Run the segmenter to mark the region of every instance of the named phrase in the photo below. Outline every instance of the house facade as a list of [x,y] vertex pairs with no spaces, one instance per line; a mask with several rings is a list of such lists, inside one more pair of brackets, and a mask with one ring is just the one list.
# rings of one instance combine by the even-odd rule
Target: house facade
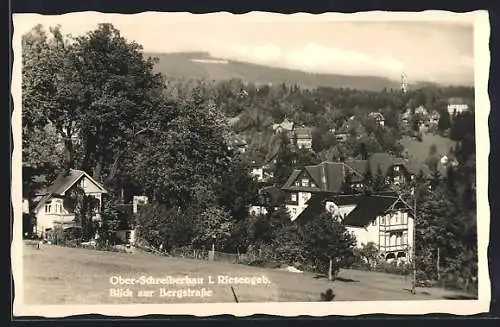
[[381,112],[371,112],[368,116],[375,121],[378,126],[383,127],[384,127],[385,123],[385,119]]
[[292,135],[292,144],[294,144],[300,149],[304,149],[311,150],[312,148],[312,129],[307,127],[297,127],[299,128],[294,129]]
[[298,219],[308,219],[325,210],[331,214],[332,218],[342,222],[346,228],[356,239],[356,246],[360,248],[371,242],[375,244],[383,258],[388,261],[396,260],[405,261],[411,257],[411,251],[413,244],[413,233],[414,223],[412,215],[407,214],[412,210],[395,194],[387,193],[376,195],[335,195],[315,194],[309,202],[309,207],[302,213]]
[[450,117],[453,117],[455,113],[458,114],[469,110],[469,105],[468,105],[466,100],[461,98],[453,97],[455,98],[450,98],[448,99],[447,110],[450,115]]
[[272,125],[272,128],[276,134],[283,132],[291,132],[294,128],[295,123],[291,121],[286,118],[280,123],[277,123]]
[[343,162],[323,162],[319,165],[307,166],[302,169],[298,169],[294,170],[282,189],[287,195],[286,206],[290,214],[292,220],[297,219],[302,212],[307,208],[309,199],[315,194],[342,194],[346,192],[346,186],[351,192],[358,193],[363,192],[366,188],[365,176],[369,169],[374,177],[380,169],[383,176],[385,184],[397,186],[410,182],[421,171],[428,176],[428,169],[417,162],[406,159],[399,158],[385,153],[374,153],[366,160],[350,160]]
[[347,230],[355,236],[357,242],[356,246],[361,247],[371,242],[375,244],[383,258],[388,261],[396,260],[401,261],[407,261],[411,256],[411,249],[413,245],[413,235],[414,221],[412,215],[408,214],[409,209],[400,199],[393,195],[385,196],[365,196],[359,196],[331,199],[332,203],[338,203],[339,211],[344,210],[344,215],[339,217],[345,225]]
[[85,171],[71,169],[68,173],[60,176],[48,188],[37,193],[33,201],[36,205],[32,212],[36,218],[35,233],[39,236],[43,236],[51,233],[56,226],[60,226],[64,229],[71,227],[77,227],[74,222],[75,214],[65,201],[66,195],[72,190],[79,187],[84,191],[85,195],[93,197],[96,202],[94,210],[93,219],[97,221],[101,219],[100,215],[102,207],[102,195],[107,193],[103,186],[91,177]]

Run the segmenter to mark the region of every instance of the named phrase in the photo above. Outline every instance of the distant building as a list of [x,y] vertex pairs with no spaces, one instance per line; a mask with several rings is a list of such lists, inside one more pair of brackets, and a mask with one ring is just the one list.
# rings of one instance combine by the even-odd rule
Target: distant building
[[350,122],[346,121],[337,129],[336,129],[334,133],[336,138],[337,142],[343,142],[347,141],[349,134],[349,123]]
[[318,165],[307,166],[302,169],[295,169],[289,178],[281,189],[287,193],[287,198],[286,205],[293,221],[305,210],[308,201],[313,194],[323,193],[328,194],[343,194],[343,187],[349,175],[350,188],[355,191],[357,190],[362,191],[365,189],[365,175],[369,166],[372,176],[375,176],[380,166],[386,184],[397,186],[398,185],[405,184],[414,178],[422,170],[425,176],[430,175],[427,167],[413,160],[398,158],[386,153],[374,153],[366,160],[348,160],[344,162],[331,162],[325,161]]
[[468,105],[466,100],[458,97],[448,98],[447,110],[451,117],[456,113],[456,114],[460,114],[461,113],[469,110],[469,105]]
[[228,149],[237,151],[241,153],[245,153],[248,147],[248,145],[246,141],[243,137],[236,135],[237,136],[233,136],[229,141]]
[[385,124],[385,119],[381,112],[371,112],[368,116],[372,119],[374,119],[378,126],[383,127]]
[[430,127],[437,127],[437,126],[439,123],[440,116],[439,112],[435,111],[433,111],[429,114],[428,119],[429,128]]
[[273,124],[272,127],[275,133],[287,132],[291,132],[294,128],[294,122],[290,121],[286,118],[281,123],[277,124]]
[[407,108],[401,115],[401,120],[404,126],[409,126],[411,122],[412,114],[412,112],[410,108]]
[[312,129],[308,127],[299,127],[295,129],[294,128],[292,139],[293,137],[294,144],[296,144],[299,149],[302,148],[310,150],[312,149]]

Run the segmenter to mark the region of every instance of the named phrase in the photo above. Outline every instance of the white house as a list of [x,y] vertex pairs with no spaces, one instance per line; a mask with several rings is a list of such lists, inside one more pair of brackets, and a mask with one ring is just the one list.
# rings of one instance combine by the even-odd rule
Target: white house
[[75,227],[74,219],[75,215],[67,205],[64,200],[68,192],[77,187],[81,187],[86,195],[94,197],[98,202],[97,206],[95,209],[93,219],[100,220],[100,214],[102,207],[102,194],[108,193],[103,186],[95,180],[84,171],[71,169],[67,174],[61,175],[55,180],[55,182],[46,189],[39,192],[34,200],[35,206],[33,213],[36,218],[35,232],[41,237],[52,231],[57,224],[64,228]]
[[[381,255],[388,261],[396,260],[401,261],[407,261],[411,256],[411,249],[413,245],[413,235],[414,221],[412,216],[407,213],[412,210],[399,198],[393,195],[333,195],[323,196],[321,200],[317,199],[322,196],[317,196],[311,200],[311,206],[300,215],[298,219],[308,219],[308,216],[314,216],[318,214],[322,208],[331,213],[333,218],[343,222],[347,230],[353,234],[357,242],[356,246],[360,247],[371,242],[375,244],[379,250]],[[325,204],[323,208],[321,204]]]
[[455,113],[459,114],[468,110],[469,106],[464,99],[455,97],[453,98],[448,99],[447,110],[452,118]]
[[372,119],[381,127],[383,127],[385,124],[385,119],[381,112],[370,112],[368,116]]

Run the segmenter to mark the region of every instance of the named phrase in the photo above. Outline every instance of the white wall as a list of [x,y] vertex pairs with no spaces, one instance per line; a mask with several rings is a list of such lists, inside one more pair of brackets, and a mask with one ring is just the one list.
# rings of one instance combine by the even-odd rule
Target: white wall
[[312,140],[310,139],[298,139],[297,142],[297,146],[298,148],[302,148],[311,149],[312,147]]
[[267,211],[265,207],[261,206],[250,206],[249,211],[250,214],[254,213],[256,215],[263,215],[267,214]]
[[449,104],[447,108],[450,115],[453,115],[454,112],[460,113],[468,110],[468,105],[466,104]]
[[29,213],[29,203],[28,199],[24,198],[23,197],[23,202],[22,206],[23,210],[23,213]]
[[356,246],[359,247],[370,242],[374,242],[377,246],[379,242],[379,232],[378,225],[374,226],[371,224],[368,226],[364,227],[360,227],[348,226],[347,229],[349,232],[353,233],[356,238]]
[[[288,209],[291,219],[291,221],[294,221],[307,207],[307,206],[306,202],[311,198],[312,194],[309,192],[298,192],[297,197],[297,204],[295,205],[291,204],[287,204],[286,207]],[[291,193],[289,196],[291,197]]]

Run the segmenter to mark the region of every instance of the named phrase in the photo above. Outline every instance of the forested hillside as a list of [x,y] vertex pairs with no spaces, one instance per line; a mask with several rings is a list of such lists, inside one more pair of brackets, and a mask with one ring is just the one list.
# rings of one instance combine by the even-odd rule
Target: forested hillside
[[[278,84],[283,83],[299,85],[304,88],[326,87],[363,89],[365,90],[380,91],[384,89],[399,89],[399,81],[377,76],[354,76],[335,74],[319,74],[254,64],[238,61],[215,58],[204,52],[186,52],[184,53],[148,53],[144,55],[158,58],[158,62],[155,66],[155,70],[170,78],[199,79],[204,79],[208,81],[220,81],[232,79],[239,79],[247,83],[264,84]],[[416,89],[430,85],[430,83],[414,82],[410,87]]]

